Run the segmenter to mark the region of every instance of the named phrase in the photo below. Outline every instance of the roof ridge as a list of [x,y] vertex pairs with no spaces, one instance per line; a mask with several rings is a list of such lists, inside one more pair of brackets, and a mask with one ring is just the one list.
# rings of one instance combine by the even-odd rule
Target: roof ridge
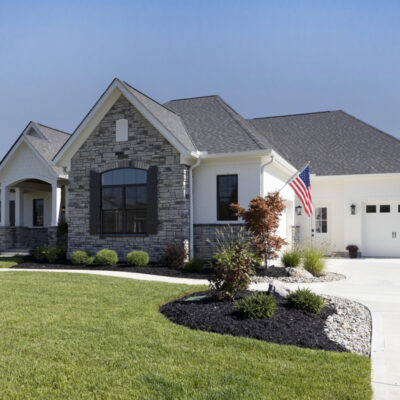
[[170,100],[165,103],[165,104],[170,102],[177,101],[189,100],[205,98],[212,97],[221,97],[217,94],[213,94],[215,95],[210,95],[198,96],[190,97],[175,99]]
[[[261,149],[263,149],[263,147],[256,137],[254,137],[253,132],[250,131],[247,126],[246,127],[240,119],[240,116],[244,121],[248,121],[242,116],[227,103],[219,96],[216,96],[217,99],[224,107],[226,111],[231,117],[243,130],[256,145]],[[232,112],[230,112],[225,108],[227,108]],[[231,114],[233,113],[234,115]]]
[[44,126],[42,127],[48,128],[61,133],[65,134],[69,136],[71,136],[71,134],[65,131],[63,131],[59,129],[37,122],[33,122],[37,125]]
[[399,142],[400,142],[400,139],[378,128],[362,120],[342,110],[337,110],[363,124],[369,127],[374,129],[382,134],[383,134],[390,137],[390,138],[394,139]]
[[303,113],[288,114],[272,116],[262,117],[251,118],[251,120],[267,119],[272,118],[288,117],[293,116],[307,115],[325,113],[327,113],[341,111],[343,110],[327,110],[325,111],[319,111]]
[[174,114],[180,116],[173,111],[166,107],[161,103],[160,103],[156,100],[139,90],[131,85],[125,81],[121,81],[132,89],[138,92],[142,95],[144,96],[155,103],[163,108],[164,108],[168,111],[172,112]]

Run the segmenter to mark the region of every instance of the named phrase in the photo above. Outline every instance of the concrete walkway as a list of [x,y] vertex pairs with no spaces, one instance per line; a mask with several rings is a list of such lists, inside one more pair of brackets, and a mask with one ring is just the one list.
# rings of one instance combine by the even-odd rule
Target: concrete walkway
[[[353,260],[345,259],[333,259],[328,261],[328,270],[341,273],[347,276],[347,280],[325,283],[295,284],[290,285],[295,288],[299,286],[309,288],[315,292],[349,298],[365,305],[370,309],[372,316],[373,330],[371,359],[372,363],[372,382],[374,393],[374,398],[379,400],[400,399],[400,259],[373,259],[369,258]],[[256,284],[251,288],[263,290],[268,284]]]
[[[300,286],[309,288],[321,294],[328,294],[348,298],[359,302],[367,306],[371,310],[373,325],[372,352],[371,356],[372,362],[372,382],[374,393],[374,398],[380,400],[400,399],[400,259],[359,259],[355,260],[341,259],[331,259],[328,263],[328,270],[341,273],[347,276],[346,280],[324,283],[298,284],[291,284],[295,288]],[[44,270],[22,269],[1,269],[0,271],[28,271],[81,273],[150,281],[186,284],[191,285],[208,284],[207,280],[179,278],[124,272],[85,270]],[[251,288],[255,290],[265,290],[268,284],[253,284]]]

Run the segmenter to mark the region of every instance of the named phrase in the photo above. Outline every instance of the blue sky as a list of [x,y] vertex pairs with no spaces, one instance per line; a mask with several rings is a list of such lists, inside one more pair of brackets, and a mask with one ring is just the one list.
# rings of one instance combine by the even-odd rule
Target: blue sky
[[400,1],[339,0],[301,1],[168,0],[116,1],[21,1],[0,0],[0,102],[1,138],[0,157],[4,154],[30,120],[37,121],[71,133],[114,77],[119,77],[161,102],[176,98],[219,94],[243,116],[252,117],[342,109],[379,128],[400,138]]

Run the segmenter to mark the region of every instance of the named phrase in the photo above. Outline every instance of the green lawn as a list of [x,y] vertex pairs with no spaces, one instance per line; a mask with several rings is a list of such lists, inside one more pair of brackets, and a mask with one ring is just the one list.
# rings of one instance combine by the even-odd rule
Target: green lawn
[[23,262],[23,261],[22,257],[0,257],[0,268],[10,268]]
[[371,395],[369,358],[354,355],[317,351],[266,343],[250,339],[232,337],[195,331],[171,323],[158,312],[158,307],[167,301],[202,288],[78,274],[39,272],[2,272],[0,276],[0,392],[3,399],[162,399],[369,399]]

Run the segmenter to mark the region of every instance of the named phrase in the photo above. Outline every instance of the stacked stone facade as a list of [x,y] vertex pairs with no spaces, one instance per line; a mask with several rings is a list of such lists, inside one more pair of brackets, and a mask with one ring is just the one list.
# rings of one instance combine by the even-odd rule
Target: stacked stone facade
[[[69,174],[69,209],[68,222],[69,226],[68,243],[68,254],[76,250],[88,250],[94,253],[104,248],[109,248],[117,251],[120,259],[125,259],[127,253],[133,250],[143,250],[148,252],[152,261],[158,261],[163,255],[163,248],[169,243],[189,245],[190,228],[189,167],[180,163],[180,154],[136,109],[125,97],[121,96],[105,116],[74,156],[71,161],[71,170]],[[100,173],[112,169],[129,167],[147,169],[151,166],[158,166],[157,186],[158,194],[158,228],[156,234],[146,235],[91,235],[89,229],[90,169]],[[116,121],[120,119],[127,119],[129,140],[122,142],[116,142]]]
[[27,227],[22,227],[0,226],[0,251],[11,249],[31,249],[39,245],[48,244],[52,246],[58,244],[56,232],[58,228],[54,227],[33,228]]
[[232,237],[236,237],[241,230],[244,236],[246,235],[245,230],[245,224],[194,224],[194,257],[207,261],[211,260],[211,258],[215,250],[217,242],[217,231],[223,232],[225,236]]

